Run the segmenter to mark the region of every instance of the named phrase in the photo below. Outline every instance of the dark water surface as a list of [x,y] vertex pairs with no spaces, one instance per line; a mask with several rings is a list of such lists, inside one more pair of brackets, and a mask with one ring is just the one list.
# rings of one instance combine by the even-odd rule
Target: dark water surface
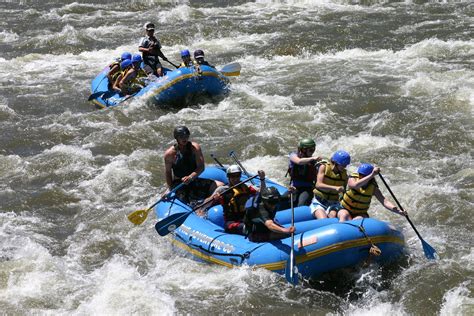
[[[473,207],[474,5],[471,1],[440,2],[414,1],[261,1],[0,1],[0,125],[0,312],[8,314],[78,314],[82,315],[177,314],[231,314],[474,315],[473,281],[474,273]],[[407,240],[408,256],[388,267],[367,267],[334,272],[293,289],[278,274],[246,267],[232,269],[201,264],[175,253],[168,240],[156,235],[153,215],[141,227],[131,227],[125,215],[152,204],[164,188],[163,153],[172,143],[172,130],[176,124],[187,124],[195,140],[202,144],[207,163],[212,163],[210,152],[229,164],[228,152],[234,150],[250,172],[263,168],[270,177],[286,184],[286,156],[302,137],[313,137],[317,144],[316,154],[326,157],[341,147],[352,153],[353,163],[348,170],[353,171],[362,160],[379,165],[392,188],[425,240],[439,252],[440,261],[426,261],[419,239],[404,218],[384,210],[375,199],[370,214],[402,228]],[[232,62],[242,63],[241,75],[232,79],[232,94],[224,100],[181,109],[161,109],[137,99],[115,109],[99,110],[87,102],[91,79],[114,58],[126,50],[136,52],[145,21],[155,21],[165,56],[178,63],[180,49],[204,49],[208,60],[219,67]]]

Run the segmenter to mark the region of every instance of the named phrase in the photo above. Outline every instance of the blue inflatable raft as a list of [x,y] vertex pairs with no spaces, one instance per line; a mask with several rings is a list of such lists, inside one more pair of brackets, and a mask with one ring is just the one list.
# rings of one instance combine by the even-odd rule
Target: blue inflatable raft
[[[184,212],[190,213],[182,225],[178,227],[170,233],[174,244],[188,253],[192,254],[197,260],[213,263],[229,267],[246,265],[265,268],[280,274],[285,274],[285,270],[288,266],[291,247],[294,248],[295,261],[299,276],[305,278],[313,278],[326,272],[342,268],[356,266],[364,262],[371,262],[384,263],[392,261],[403,255],[405,251],[404,235],[389,223],[370,218],[339,223],[337,219],[324,219],[316,220],[312,217],[309,207],[295,207],[295,224],[296,230],[293,245],[290,237],[276,241],[256,243],[250,241],[244,236],[226,233],[223,228],[224,221],[222,207],[217,205],[209,209],[206,218],[200,217],[193,212],[191,207],[176,199],[168,199],[157,204],[155,211],[159,220],[166,218],[172,214]],[[227,183],[225,169],[217,167],[207,167],[200,176],[201,178],[218,180]],[[291,222],[291,209],[278,211],[275,220],[286,228]],[[281,193],[286,192],[286,188],[270,180],[266,180],[267,186],[275,186]],[[374,243],[381,251],[380,257],[369,254],[369,250]],[[242,180],[247,178],[243,175]]]
[[181,68],[174,70],[165,69],[165,75],[152,81],[148,79],[144,88],[132,95],[122,95],[111,89],[107,75],[109,67],[104,68],[92,81],[91,86],[91,95],[88,99],[99,107],[103,108],[115,106],[133,97],[135,98],[145,96],[148,102],[158,105],[185,106],[190,105],[197,101],[202,97],[213,98],[225,96],[228,92],[229,76],[236,76],[240,74],[240,64],[236,63],[232,63],[223,67],[220,71],[212,67],[201,65],[199,71],[194,67]]

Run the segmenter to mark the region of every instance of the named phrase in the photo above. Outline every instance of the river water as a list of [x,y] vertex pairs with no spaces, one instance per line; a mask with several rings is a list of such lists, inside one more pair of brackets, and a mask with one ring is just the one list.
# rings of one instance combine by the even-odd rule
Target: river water
[[[204,314],[474,315],[473,185],[474,33],[474,4],[469,1],[269,1],[43,1],[24,0],[0,2],[0,127],[0,310],[2,314],[147,315]],[[268,271],[245,267],[233,269],[199,263],[175,252],[169,241],[154,232],[155,217],[152,213],[144,224],[133,228],[125,215],[153,204],[164,188],[163,153],[172,143],[172,129],[178,124],[186,124],[203,149],[207,163],[213,163],[210,153],[229,164],[228,152],[234,150],[250,172],[263,168],[269,177],[286,184],[286,156],[302,137],[313,137],[317,144],[316,154],[326,157],[339,148],[352,153],[352,172],[362,160],[377,164],[424,239],[439,252],[439,261],[426,260],[419,239],[405,219],[387,211],[374,199],[370,213],[401,228],[406,236],[408,256],[388,267],[362,267],[332,273],[292,289],[282,277]],[[204,49],[208,60],[219,67],[232,62],[242,63],[242,75],[232,78],[232,93],[223,101],[179,109],[161,109],[137,99],[113,109],[99,110],[87,102],[91,79],[115,57],[125,50],[136,52],[144,21],[155,21],[165,56],[178,63],[180,49]]]

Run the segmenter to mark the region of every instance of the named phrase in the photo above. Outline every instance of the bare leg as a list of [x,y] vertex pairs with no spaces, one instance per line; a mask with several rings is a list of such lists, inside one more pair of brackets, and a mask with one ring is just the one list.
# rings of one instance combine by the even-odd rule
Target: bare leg
[[324,209],[318,207],[313,213],[313,217],[315,217],[317,219],[322,219],[327,218],[327,217],[326,213]]
[[343,222],[348,220],[352,220],[352,217],[349,212],[345,209],[340,209],[337,215],[339,219],[340,222]]

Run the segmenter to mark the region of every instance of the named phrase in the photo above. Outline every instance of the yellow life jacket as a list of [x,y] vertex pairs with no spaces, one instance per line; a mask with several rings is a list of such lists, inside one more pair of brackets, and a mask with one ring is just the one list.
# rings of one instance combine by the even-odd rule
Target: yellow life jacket
[[112,83],[114,83],[119,76],[120,75],[122,75],[120,74],[124,75],[126,71],[123,70],[119,64],[119,70],[112,75]]
[[251,194],[251,192],[247,185],[243,184],[233,189],[233,194],[229,201],[224,206],[224,216],[226,221],[233,220],[242,220],[245,214],[245,205]]
[[137,71],[136,77],[131,80],[132,85],[133,84],[137,84],[141,86],[142,88],[144,85],[144,83],[142,79],[147,77],[147,75],[145,71],[141,68]]
[[[324,176],[323,183],[333,186],[341,186],[345,188],[347,184],[348,178],[346,171],[340,174],[336,174],[333,170],[334,165],[330,162],[325,164],[325,172]],[[333,202],[334,201],[339,201],[339,193],[335,191],[315,188],[313,191],[314,195],[322,199]]]
[[180,63],[179,68],[181,68],[190,67],[194,65],[193,61],[188,62],[188,63],[187,65],[184,61]]
[[[345,193],[341,202],[342,206],[353,214],[362,214],[367,213],[368,210],[377,185],[373,178],[366,186],[358,189],[350,189]],[[354,173],[350,176],[357,179],[360,179],[360,175],[358,173]]]
[[[127,81],[123,83],[122,90],[127,93],[131,94],[136,92],[143,88],[143,84],[138,80],[139,70],[135,70],[135,76]],[[122,72],[124,76],[129,70],[134,68],[132,68],[128,67],[125,71]]]
[[116,65],[120,65],[121,60],[119,59],[114,60],[110,65],[109,63],[109,69],[111,69]]

